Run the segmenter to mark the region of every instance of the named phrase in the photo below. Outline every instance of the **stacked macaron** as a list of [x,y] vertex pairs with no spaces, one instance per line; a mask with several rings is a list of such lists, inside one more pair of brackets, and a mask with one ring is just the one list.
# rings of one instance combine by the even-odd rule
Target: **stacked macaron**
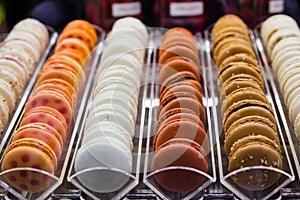
[[[216,22],[211,33],[212,49],[213,55],[219,74],[219,86],[222,105],[223,128],[225,134],[224,149],[229,159],[228,171],[231,172],[245,167],[256,166],[264,166],[274,168],[282,169],[282,158],[279,139],[276,127],[276,122],[273,110],[264,92],[264,82],[262,72],[255,56],[248,33],[247,27],[243,21],[238,17],[234,15],[225,15]],[[254,191],[266,189],[275,183],[281,175],[271,170],[260,170],[256,169],[238,173],[232,176],[232,179],[236,184],[245,189]]]
[[17,23],[10,32],[0,46],[0,111],[1,115],[0,120],[0,132],[1,134],[8,121],[10,116],[13,111],[17,101],[21,96],[24,88],[27,82],[34,70],[44,50],[49,39],[48,31],[44,25],[35,19],[27,18]]
[[[31,170],[19,170],[5,173],[4,176],[9,184],[19,190],[29,192],[39,192],[47,188],[52,183],[52,178],[45,173],[54,174],[58,161],[62,155],[64,144],[68,141],[67,129],[72,122],[74,108],[76,104],[75,101],[80,88],[85,82],[84,62],[93,48],[91,44],[95,45],[97,41],[96,31],[90,23],[82,20],[76,20],[69,23],[63,30],[61,35],[55,48],[54,54],[48,58],[39,74],[35,88],[31,96],[26,103],[24,114],[19,125],[14,134],[11,143],[5,151],[2,163],[2,171],[7,171],[14,168],[29,167],[38,170],[43,170],[45,174]],[[71,34],[64,38],[66,32]],[[73,35],[70,33],[74,31]],[[83,59],[78,60],[79,57]]]
[[273,71],[277,78],[280,88],[286,107],[288,108],[289,118],[291,122],[294,126],[294,132],[297,138],[300,140],[300,114],[299,105],[300,86],[299,78],[300,72],[299,68],[300,52],[300,33],[299,28],[295,20],[287,15],[280,14],[270,17],[263,22],[261,28],[261,36],[269,58],[270,62],[271,62]]
[[89,112],[85,124],[81,146],[77,153],[74,166],[76,172],[80,173],[77,177],[83,186],[94,192],[101,193],[106,193],[113,192],[120,189],[128,182],[129,178],[128,173],[130,174],[132,170],[133,162],[132,152],[133,146],[132,140],[135,134],[135,123],[137,115],[139,88],[141,83],[143,62],[148,36],[147,30],[140,20],[130,17],[126,17],[116,21],[111,31],[106,40],[99,68],[101,73],[95,79],[95,86],[93,92],[93,97],[90,103]]
[[[160,103],[157,110],[157,121],[156,132],[153,145],[155,153],[152,162],[152,170],[157,170],[169,167],[175,167],[174,169],[170,169],[156,173],[154,177],[159,184],[166,189],[175,192],[189,192],[201,186],[207,178],[205,176],[193,170],[198,170],[208,174],[208,164],[206,156],[209,150],[209,141],[204,127],[206,116],[202,100],[201,90],[202,90],[200,71],[198,67],[200,62],[195,39],[191,32],[185,28],[177,27],[165,32],[162,38],[161,47],[159,53],[160,75]],[[182,169],[186,167],[191,169]]]

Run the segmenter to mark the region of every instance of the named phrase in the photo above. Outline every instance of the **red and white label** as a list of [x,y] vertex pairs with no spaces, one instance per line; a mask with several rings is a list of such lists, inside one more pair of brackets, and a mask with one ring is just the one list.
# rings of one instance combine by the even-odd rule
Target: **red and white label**
[[141,13],[141,2],[137,1],[138,2],[121,3],[116,3],[112,4],[112,16],[115,17],[122,17],[129,16],[140,15]]
[[282,13],[284,10],[284,0],[270,0],[269,3],[269,14]]
[[174,17],[187,16],[191,16],[200,15],[204,14],[204,5],[203,1],[196,1],[194,2],[174,2],[170,3],[170,16]]

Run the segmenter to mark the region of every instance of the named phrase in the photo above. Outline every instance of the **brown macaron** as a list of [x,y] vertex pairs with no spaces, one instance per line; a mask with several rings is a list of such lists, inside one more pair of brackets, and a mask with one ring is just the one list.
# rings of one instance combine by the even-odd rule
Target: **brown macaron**
[[234,62],[236,63],[231,63],[225,67],[221,72],[220,70],[219,81],[220,82],[226,82],[230,77],[235,75],[238,74],[248,74],[254,77],[259,80],[259,83],[265,82],[264,81],[261,70],[260,69],[243,62]]
[[230,56],[232,56],[239,53],[243,53],[247,54],[252,57],[254,58],[256,57],[253,50],[251,46],[244,45],[240,44],[232,44],[234,45],[230,45],[225,48],[222,49],[215,59],[215,62],[217,66],[221,65],[224,60]]
[[220,92],[221,96],[220,99],[222,100],[227,96],[237,89],[242,88],[250,87],[255,89],[260,90],[264,93],[264,83],[259,81],[258,79],[250,75],[246,74],[238,74],[232,76],[223,83],[224,82],[218,82],[219,86],[221,93]]
[[271,169],[273,168],[282,169],[282,157],[280,149],[278,145],[272,140],[264,136],[260,135],[254,135],[252,136],[248,136],[241,139],[234,143],[229,156],[229,162],[228,171],[232,172],[236,170],[254,166],[261,166],[270,167],[270,169],[248,169],[244,171],[234,174],[231,178],[236,184],[244,189],[251,191],[258,191],[263,190],[271,186],[277,182],[281,175],[281,174]]
[[258,61],[254,58],[248,55],[248,54],[243,53],[239,53],[237,54],[236,54],[232,56],[227,57],[222,63],[220,66],[218,66],[219,71],[224,68],[230,63],[235,62],[242,62],[247,63],[253,66],[259,66],[258,63]]
[[[156,151],[152,160],[151,169],[155,172],[154,177],[160,186],[170,191],[175,192],[188,192],[192,191],[196,189],[202,185],[206,179],[204,175],[196,171],[197,170],[201,172],[208,173],[208,165],[206,157],[206,151],[199,144],[187,139],[177,138],[168,141],[165,143]],[[168,167],[177,167],[176,169],[160,170]],[[178,168],[180,167],[184,167],[186,169]],[[189,170],[188,168],[192,169],[194,170]]]
[[193,122],[197,124],[202,128],[205,129],[203,122],[201,121],[199,117],[195,114],[184,112],[179,112],[177,113],[172,115],[167,117],[168,118],[162,117],[163,118],[159,119],[159,123],[157,123],[156,130],[157,132],[160,131],[161,128],[172,121],[177,120],[188,120]]
[[197,54],[191,49],[187,47],[183,46],[179,46],[175,45],[177,46],[172,46],[166,50],[159,56],[159,60],[158,63],[161,64],[165,64],[166,61],[170,58],[175,56],[179,56],[183,58],[187,58],[191,60],[198,66],[200,65],[200,62],[198,54]]
[[196,90],[197,88],[200,92],[202,88],[200,83],[197,79],[197,76],[191,72],[187,71],[180,71],[182,72],[178,72],[174,74],[173,74],[169,77],[162,83],[161,82],[160,89],[160,93],[163,93],[165,89],[174,84],[180,83],[184,82],[185,84],[193,86]]
[[222,104],[222,113],[225,113],[228,108],[235,103],[236,103],[243,100],[250,99],[257,100],[267,104],[269,103],[269,101],[265,94],[262,91],[255,88],[249,87],[243,87],[245,88],[240,88],[233,91],[233,92],[226,96]]
[[176,95],[172,94],[166,97],[165,96],[163,100],[161,100],[161,104],[158,106],[157,110],[157,114],[158,120],[163,114],[163,113],[174,108],[186,108],[190,109],[198,115],[203,122],[205,122],[206,118],[206,114],[204,108],[204,106],[199,101],[194,98],[194,96],[188,93],[183,93],[185,92],[181,93],[176,93]]
[[226,154],[229,155],[232,145],[238,140],[244,137],[246,137],[250,135],[262,135],[267,137],[273,141],[279,146],[280,146],[279,138],[277,132],[276,125],[269,120],[269,119],[259,116],[247,116],[242,118],[241,118],[234,122],[225,133],[224,149]]
[[229,107],[224,115],[223,119],[224,131],[226,132],[228,129],[234,122],[243,117],[254,115],[255,116],[259,116],[264,117],[268,119],[273,123],[276,124],[276,120],[274,114],[274,112],[270,104],[267,104],[260,101],[247,99],[247,100],[240,101],[236,103]]
[[200,91],[192,85],[190,85],[186,82],[181,82],[173,84],[168,87],[167,86],[160,95],[161,98],[165,96],[167,96],[171,94],[175,94],[179,92],[187,92],[194,95],[197,100],[202,103],[202,95]]

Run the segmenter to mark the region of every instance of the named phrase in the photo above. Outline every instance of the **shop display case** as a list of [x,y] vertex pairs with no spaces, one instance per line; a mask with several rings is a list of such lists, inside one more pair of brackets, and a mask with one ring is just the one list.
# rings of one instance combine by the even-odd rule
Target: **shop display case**
[[[286,108],[280,91],[278,82],[272,71],[272,67],[264,49],[260,35],[260,24],[253,29],[249,29],[249,34],[258,62],[263,73],[266,95],[275,113],[283,160],[283,166],[282,170],[275,168],[263,166],[254,166],[239,169],[230,173],[228,171],[228,160],[224,148],[224,141],[225,137],[222,123],[220,95],[218,87],[218,72],[211,54],[211,41],[210,34],[212,26],[194,35],[201,64],[198,67],[201,73],[203,102],[207,119],[205,127],[210,143],[210,151],[207,155],[208,167],[208,174],[193,168],[183,167],[169,167],[154,171],[151,170],[151,164],[154,154],[153,143],[157,121],[156,114],[159,103],[159,75],[160,67],[158,63],[158,56],[162,37],[166,29],[158,27],[148,28],[149,39],[144,59],[143,73],[138,102],[138,112],[135,124],[135,133],[133,139],[133,168],[131,173],[114,168],[106,167],[96,167],[76,172],[74,166],[76,155],[82,143],[84,127],[91,105],[96,79],[103,70],[100,66],[102,52],[105,48],[105,37],[107,33],[98,27],[99,42],[91,56],[86,69],[87,78],[77,100],[73,121],[68,130],[68,137],[56,170],[54,174],[32,168],[16,168],[9,171],[1,171],[0,176],[1,195],[14,199],[61,199],[65,198],[76,199],[199,199],[247,199],[300,198],[300,165],[299,161],[300,149],[297,138],[293,133],[293,128],[289,120]],[[47,58],[51,55],[54,46],[59,34],[49,27],[50,39],[45,51],[10,118],[10,122],[4,130],[0,146],[1,154],[1,164],[5,149],[10,143],[13,135],[19,124],[24,111],[25,103],[32,94],[38,74]],[[205,176],[205,182],[195,190],[186,193],[172,192],[165,189],[158,184],[154,177],[157,173],[170,170],[186,170]],[[26,193],[9,186],[3,175],[12,171],[27,171],[43,174],[51,180],[51,184],[47,189],[37,193]],[[125,185],[116,191],[107,193],[94,192],[83,186],[78,177],[89,172],[107,172],[124,176],[129,179]],[[235,174],[250,170],[265,170],[280,174],[280,179],[272,186],[262,191],[249,191],[241,188],[235,184],[232,178]]]

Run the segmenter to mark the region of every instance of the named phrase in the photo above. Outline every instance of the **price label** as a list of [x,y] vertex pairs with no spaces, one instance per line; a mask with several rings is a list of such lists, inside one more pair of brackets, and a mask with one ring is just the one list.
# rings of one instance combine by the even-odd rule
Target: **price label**
[[174,17],[187,16],[191,16],[200,15],[204,14],[204,5],[203,1],[196,1],[194,2],[174,2],[170,3],[170,16]]
[[141,13],[141,2],[130,2],[126,3],[116,3],[112,4],[112,16],[115,17],[122,17],[129,16],[140,15]]
[[269,3],[269,14],[282,13],[284,10],[284,0],[270,0]]

